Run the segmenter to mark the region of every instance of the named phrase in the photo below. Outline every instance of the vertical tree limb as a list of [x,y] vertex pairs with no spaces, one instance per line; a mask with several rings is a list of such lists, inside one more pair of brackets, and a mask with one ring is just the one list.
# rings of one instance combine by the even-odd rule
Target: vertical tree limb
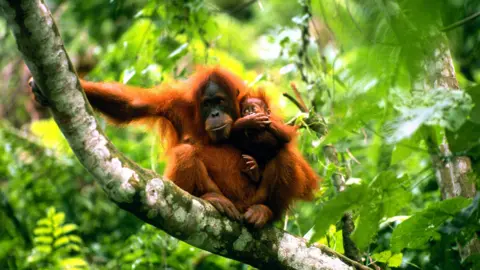
[[[470,157],[466,156],[453,156],[450,150],[446,136],[442,138],[442,143],[438,146],[434,130],[426,126],[426,142],[429,150],[437,181],[441,191],[442,199],[447,199],[459,196],[470,198],[474,197],[476,193],[475,181],[471,177],[472,168]],[[416,77],[415,83],[415,87],[421,87],[427,91],[431,89],[460,89],[457,81],[452,59],[447,39],[445,34],[441,34],[439,38],[440,42],[436,50],[423,64],[425,75]],[[471,255],[480,253],[480,241],[478,237],[473,237],[470,242],[465,245],[459,245],[459,251],[463,260]]]

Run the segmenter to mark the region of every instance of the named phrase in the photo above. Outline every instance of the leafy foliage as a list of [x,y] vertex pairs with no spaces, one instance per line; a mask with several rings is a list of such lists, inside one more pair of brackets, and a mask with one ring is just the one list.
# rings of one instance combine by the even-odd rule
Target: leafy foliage
[[458,197],[433,204],[423,211],[412,216],[408,219],[400,224],[394,231],[392,237],[392,249],[395,251],[399,251],[404,248],[417,249],[423,249],[427,247],[430,240],[438,240],[440,236],[438,232],[439,226],[469,204],[470,200]]
[[400,141],[411,136],[422,126],[440,126],[452,131],[457,131],[467,120],[473,105],[471,98],[462,90],[433,89],[425,93],[417,90],[414,95],[404,104],[397,104],[396,109],[400,112],[401,116],[390,125],[393,130],[392,135],[388,137],[390,143]]
[[360,216],[357,227],[352,236],[358,247],[362,249],[366,248],[371,241],[371,239],[377,232],[380,221],[383,217],[389,217],[393,216],[400,210],[407,205],[410,200],[410,193],[405,189],[408,185],[408,177],[403,177],[399,179],[390,171],[386,171],[379,174],[368,186],[364,185],[357,185],[349,186],[345,191],[340,193],[334,198],[325,204],[317,217],[317,226],[315,229],[318,233],[314,235],[313,240],[315,240],[324,233],[329,224],[335,223],[342,217],[344,212],[354,209],[358,211]]
[[27,258],[27,262],[30,267],[34,265],[41,268],[52,268],[85,269],[89,266],[81,255],[81,251],[83,243],[82,239],[74,233],[79,227],[72,223],[65,224],[65,214],[61,212],[57,213],[54,207],[47,209],[47,217],[38,220],[36,227],[33,232],[35,245],[31,255]]
[[402,254],[394,254],[394,256],[390,250],[388,250],[383,252],[375,254],[372,255],[372,259],[378,262],[387,264],[390,267],[399,267],[401,264],[402,258]]

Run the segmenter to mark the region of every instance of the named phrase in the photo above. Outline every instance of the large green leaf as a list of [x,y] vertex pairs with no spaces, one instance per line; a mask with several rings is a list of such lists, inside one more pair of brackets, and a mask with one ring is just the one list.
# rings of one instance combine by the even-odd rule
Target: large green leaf
[[378,230],[378,226],[379,222],[383,216],[383,210],[377,199],[372,201],[365,201],[362,205],[360,212],[360,218],[357,226],[351,237],[359,249],[363,250],[368,246],[371,240]]
[[380,253],[376,253],[371,256],[373,260],[377,262],[384,263],[391,267],[400,267],[400,266],[402,262],[403,255],[402,253],[394,254],[389,250]]
[[340,193],[334,198],[326,203],[320,210],[316,216],[315,228],[314,229],[315,231],[312,237],[312,242],[317,240],[324,235],[330,225],[335,223],[343,216],[344,212],[349,210],[360,205],[364,202],[366,194],[367,187],[364,185],[353,185],[348,187],[345,191]]
[[405,176],[399,178],[391,171],[384,171],[379,174],[369,185],[367,193],[368,197],[360,207],[360,218],[355,230],[352,235],[352,238],[359,248],[363,249],[367,248],[372,239],[375,235],[377,233],[381,218],[393,216],[410,202],[411,198],[411,194],[407,189],[409,181],[409,177]]
[[424,249],[428,247],[429,241],[439,239],[440,235],[437,231],[440,225],[444,223],[447,219],[452,217],[462,209],[470,204],[471,200],[463,197],[458,197],[436,203],[431,205],[426,209],[412,216],[400,224],[394,231],[392,235],[391,242],[392,251],[399,252],[404,248],[415,249]]

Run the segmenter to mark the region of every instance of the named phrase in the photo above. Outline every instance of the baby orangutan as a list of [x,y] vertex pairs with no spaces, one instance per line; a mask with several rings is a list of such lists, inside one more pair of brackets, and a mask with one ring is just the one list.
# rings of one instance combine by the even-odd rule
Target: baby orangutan
[[[294,199],[304,199],[308,200],[313,198],[313,193],[317,186],[318,177],[297,149],[293,141],[296,135],[296,128],[286,124],[278,117],[271,113],[268,100],[265,91],[251,91],[245,96],[240,99],[241,118],[237,119],[233,124],[231,138],[234,145],[242,151],[246,167],[244,171],[252,181],[259,182],[258,188],[254,195],[247,200],[246,205],[266,204],[275,214],[274,219],[280,218],[282,213],[281,209],[286,209]],[[267,220],[269,219],[256,217],[255,213],[247,211],[244,215],[248,222],[250,219],[259,220]],[[253,224],[257,227],[261,227],[265,224]]]
[[240,106],[241,110],[241,118],[234,123],[233,130],[233,137],[236,146],[246,153],[242,155],[246,166],[243,172],[247,174],[250,179],[255,182],[259,182],[262,176],[263,171],[267,162],[273,159],[284,146],[286,143],[290,142],[295,132],[294,128],[286,125],[281,122],[270,120],[270,110],[262,99],[255,97],[247,97],[241,100]]

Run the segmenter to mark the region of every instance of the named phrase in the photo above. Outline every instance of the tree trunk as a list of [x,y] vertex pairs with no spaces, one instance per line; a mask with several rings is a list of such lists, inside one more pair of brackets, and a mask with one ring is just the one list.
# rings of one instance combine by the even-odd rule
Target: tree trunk
[[[441,191],[442,199],[446,199],[461,196],[469,198],[473,198],[476,193],[475,181],[470,177],[472,170],[470,157],[466,156],[452,156],[446,137],[443,138],[440,146],[437,145],[432,129],[427,136],[427,144],[435,171],[437,181]],[[442,42],[432,57],[423,64],[426,72],[426,76],[416,82],[422,85],[415,85],[422,87],[427,90],[440,88],[449,89],[459,89],[458,83],[456,76],[450,51],[448,47],[448,42],[445,35],[442,33]],[[480,254],[480,240],[475,236],[470,242],[463,246],[459,246],[461,258],[466,260],[471,254]]]

